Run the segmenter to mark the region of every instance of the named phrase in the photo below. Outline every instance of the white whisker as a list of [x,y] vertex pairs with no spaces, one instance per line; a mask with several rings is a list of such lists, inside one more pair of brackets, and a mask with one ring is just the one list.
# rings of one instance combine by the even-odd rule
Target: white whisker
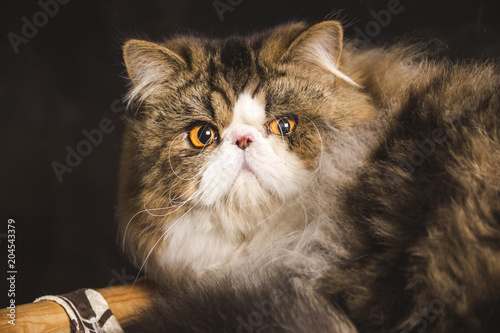
[[173,143],[177,140],[179,136],[185,135],[185,133],[180,133],[172,140],[169,146],[168,156],[168,160],[171,171],[173,172],[176,177],[182,180],[188,181],[193,179],[196,175],[191,178],[184,178],[179,175],[174,169],[171,162],[171,151]]
[[[179,204],[172,205],[167,207],[155,208],[147,208],[145,201],[143,204],[144,209],[136,213],[131,217],[127,223],[124,231],[122,237],[123,238],[122,243],[122,250],[125,251],[126,235],[130,224],[135,217],[142,213],[147,212],[150,216],[157,217],[164,217],[176,212],[186,204],[193,199],[198,195],[198,191],[195,191],[191,196],[184,201]],[[154,214],[150,212],[155,211],[170,209],[174,209],[172,208],[176,208],[172,211],[168,212],[164,214]],[[198,181],[185,191],[181,196],[189,191],[200,183],[200,181]]]
[[187,215],[190,211],[196,207],[196,203],[180,217],[168,227],[166,231],[162,234],[152,247],[150,251],[148,253],[143,262],[143,263],[139,269],[139,270],[132,286],[133,287],[139,277],[139,276],[147,261],[156,247],[159,243],[178,222]]
[[264,222],[269,220],[279,212],[283,207],[286,201],[282,200],[280,207],[279,207],[275,210],[273,214],[270,215],[265,219],[259,222],[254,226],[257,227]]

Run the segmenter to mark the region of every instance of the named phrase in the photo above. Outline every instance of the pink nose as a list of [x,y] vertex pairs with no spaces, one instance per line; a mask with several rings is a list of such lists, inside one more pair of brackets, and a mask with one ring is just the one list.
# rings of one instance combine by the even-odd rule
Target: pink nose
[[235,136],[233,139],[233,143],[235,144],[241,149],[245,150],[254,139],[253,135],[248,133],[249,134],[239,135]]

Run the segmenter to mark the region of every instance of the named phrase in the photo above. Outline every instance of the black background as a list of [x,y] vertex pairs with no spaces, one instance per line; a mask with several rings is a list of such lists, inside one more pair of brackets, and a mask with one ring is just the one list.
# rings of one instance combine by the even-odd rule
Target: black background
[[[263,1],[237,0],[220,0],[232,7],[219,17],[212,0],[168,1],[142,1],[114,0],[106,1],[72,0],[59,7],[59,12],[48,20],[26,44],[20,44],[17,54],[8,38],[9,32],[22,36],[23,16],[33,23],[33,16],[42,9],[37,1],[6,0],[2,3],[0,23],[1,27],[0,52],[0,203],[0,257],[1,277],[5,276],[7,269],[7,222],[9,218],[16,220],[16,304],[26,303],[41,295],[62,293],[83,287],[99,288],[132,281],[136,273],[120,253],[116,240],[114,213],[116,202],[117,175],[124,110],[119,100],[126,90],[125,72],[121,58],[120,46],[127,38],[145,36],[157,40],[175,33],[194,31],[213,36],[250,32],[292,20],[320,21],[330,17],[341,18],[347,27],[346,37],[353,38],[358,28],[363,31],[375,22],[371,12],[387,9],[389,1],[310,0],[306,1],[277,0]],[[458,59],[481,59],[494,58],[500,55],[499,1],[445,1],[399,0],[404,11],[391,17],[390,21],[371,41],[376,44],[389,43],[403,36],[443,40],[448,48],[444,55]],[[60,182],[51,167],[54,160],[65,165],[66,145],[74,149],[85,137],[82,131],[96,129],[106,117],[114,126],[71,173],[64,173]],[[8,304],[6,279],[2,277],[2,308]]]

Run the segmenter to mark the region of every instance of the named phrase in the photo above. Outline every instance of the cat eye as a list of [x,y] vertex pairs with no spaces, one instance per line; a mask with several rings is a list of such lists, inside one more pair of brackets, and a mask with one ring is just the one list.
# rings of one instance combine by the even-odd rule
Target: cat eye
[[268,132],[281,136],[290,134],[295,128],[296,126],[296,121],[293,117],[289,116],[285,117],[281,117],[277,118],[268,124]]
[[189,137],[190,141],[195,147],[200,148],[206,147],[212,143],[215,137],[215,131],[207,124],[202,125],[198,125],[191,129],[189,133]]

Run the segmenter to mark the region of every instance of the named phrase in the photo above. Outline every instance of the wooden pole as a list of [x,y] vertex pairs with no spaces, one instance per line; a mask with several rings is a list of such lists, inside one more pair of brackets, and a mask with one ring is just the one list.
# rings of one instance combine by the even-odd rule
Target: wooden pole
[[[70,333],[70,326],[68,317],[64,309],[56,303],[51,301],[41,301],[41,302],[26,304],[15,307],[15,325],[9,324],[9,319],[10,309],[0,309],[0,332],[6,332],[19,333],[24,332],[35,333],[40,332],[63,333]],[[151,306],[151,300],[153,283],[142,280],[138,282],[133,286],[129,284],[127,285],[115,286],[97,290],[105,299],[114,315],[122,327],[126,327],[135,321],[138,317],[138,309],[146,309]]]

